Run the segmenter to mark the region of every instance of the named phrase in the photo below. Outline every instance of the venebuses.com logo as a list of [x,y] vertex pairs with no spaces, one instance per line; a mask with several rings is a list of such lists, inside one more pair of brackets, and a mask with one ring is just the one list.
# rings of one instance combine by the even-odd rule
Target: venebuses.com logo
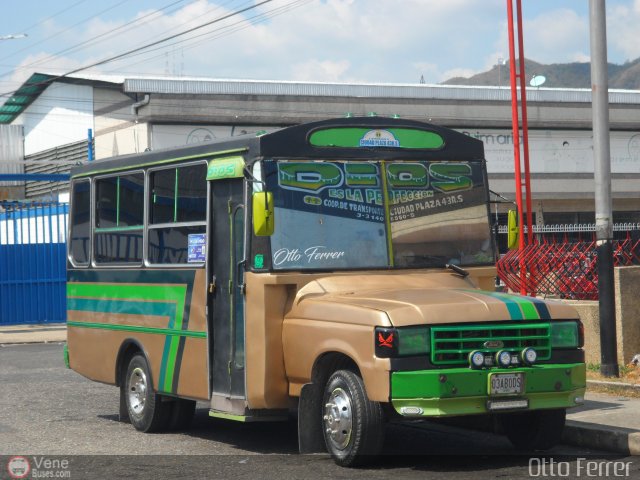
[[43,456],[35,456],[30,459],[24,456],[12,456],[7,460],[6,469],[11,479],[38,478],[62,478],[66,479],[71,478],[71,473],[68,459],[50,458]]
[[8,459],[7,466],[7,470],[11,478],[18,479],[26,478],[30,474],[31,468],[29,461],[26,457],[20,456],[14,456]]

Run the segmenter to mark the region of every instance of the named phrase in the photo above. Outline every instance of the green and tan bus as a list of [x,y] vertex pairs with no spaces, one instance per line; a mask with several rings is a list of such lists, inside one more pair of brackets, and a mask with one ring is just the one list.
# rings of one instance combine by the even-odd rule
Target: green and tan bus
[[297,414],[300,452],[328,451],[338,464],[352,467],[381,452],[386,421],[481,415],[495,415],[516,448],[549,448],[560,439],[567,409],[583,403],[585,380],[582,328],[575,310],[565,304],[494,292],[495,250],[490,224],[487,178],[482,142],[451,130],[420,122],[394,118],[368,117],[335,119],[299,125],[268,133],[90,162],[72,171],[67,293],[69,366],[82,376],[120,387],[120,415],[142,432],[187,428],[197,401],[207,403],[211,416],[240,421],[285,420]]

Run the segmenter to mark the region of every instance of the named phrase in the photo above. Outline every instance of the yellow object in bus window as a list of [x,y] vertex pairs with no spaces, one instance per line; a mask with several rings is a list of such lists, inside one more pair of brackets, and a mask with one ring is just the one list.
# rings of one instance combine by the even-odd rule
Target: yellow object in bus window
[[274,230],[274,219],[273,196],[272,192],[257,192],[253,194],[253,226],[255,235],[260,236],[269,236],[273,234]]
[[517,211],[513,210],[508,210],[508,221],[507,226],[508,242],[507,244],[509,249],[517,249],[519,242],[519,235],[518,220]]

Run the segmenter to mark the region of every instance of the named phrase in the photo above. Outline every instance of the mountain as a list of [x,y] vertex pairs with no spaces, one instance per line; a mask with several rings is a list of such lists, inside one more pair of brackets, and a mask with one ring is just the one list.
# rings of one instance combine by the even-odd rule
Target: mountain
[[[543,87],[552,88],[591,88],[590,73],[590,63],[571,63],[546,65],[527,59],[525,63],[525,70],[528,80],[537,75],[542,75],[547,78]],[[488,71],[480,73],[468,78],[460,77],[454,77],[441,83],[446,85],[505,86],[510,85],[508,60],[505,65],[497,65]],[[621,65],[609,64],[609,87],[619,89],[640,90],[640,58]]]

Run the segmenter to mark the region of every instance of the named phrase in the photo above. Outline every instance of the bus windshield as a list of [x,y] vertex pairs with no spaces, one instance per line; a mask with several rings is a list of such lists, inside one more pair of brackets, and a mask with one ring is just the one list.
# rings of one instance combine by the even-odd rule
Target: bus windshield
[[263,173],[267,190],[273,192],[276,230],[271,239],[272,265],[274,269],[287,269],[419,268],[444,267],[447,263],[463,266],[486,265],[495,261],[487,210],[487,192],[482,162],[424,161],[309,161],[265,160]]

